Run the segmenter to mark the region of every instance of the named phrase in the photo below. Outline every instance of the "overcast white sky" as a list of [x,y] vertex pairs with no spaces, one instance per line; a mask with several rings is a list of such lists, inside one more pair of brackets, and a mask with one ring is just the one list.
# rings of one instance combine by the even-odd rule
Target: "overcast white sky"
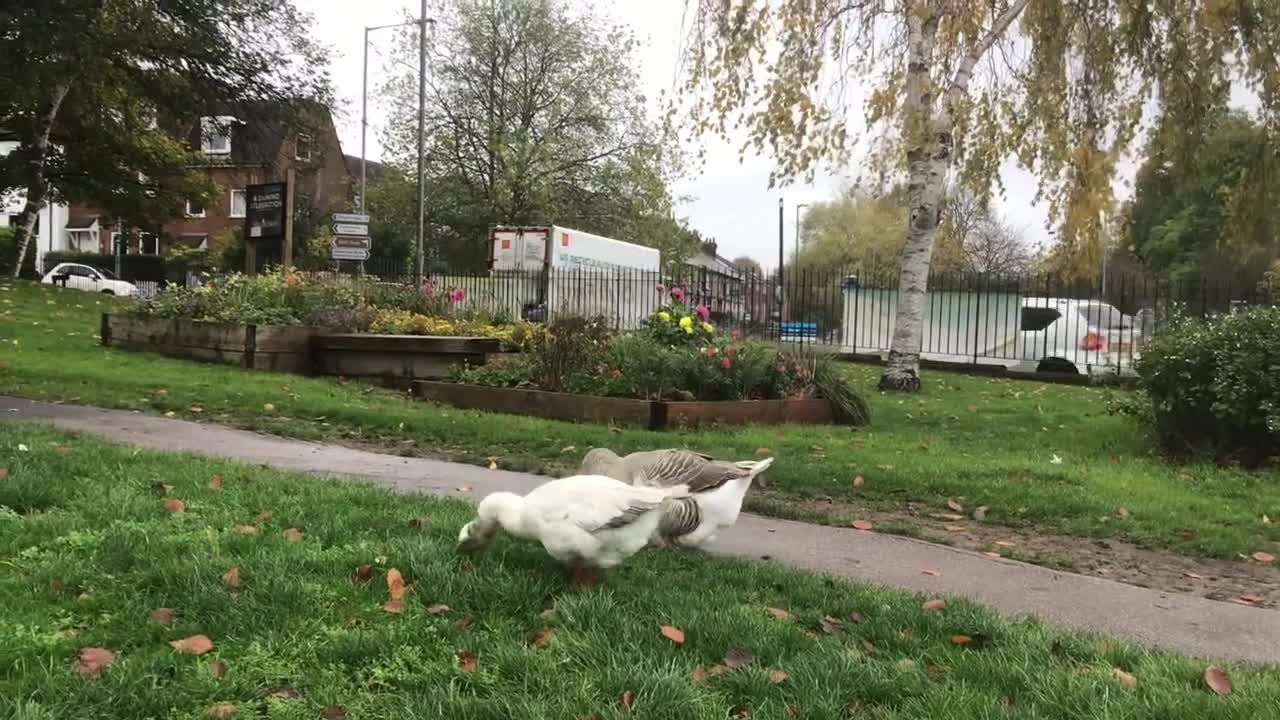
[[[750,255],[769,267],[777,264],[777,203],[780,196],[786,201],[785,229],[788,257],[794,242],[795,205],[828,199],[845,184],[847,179],[831,173],[820,175],[813,184],[769,190],[768,175],[774,164],[769,156],[751,157],[739,164],[735,145],[708,136],[708,160],[701,175],[684,180],[676,191],[694,198],[677,210],[698,230],[718,240],[722,256]],[[399,22],[407,9],[417,15],[417,3],[400,0],[296,0],[301,7],[315,14],[317,38],[335,51],[333,74],[343,113],[336,118],[345,153],[360,154],[361,43],[364,26]],[[686,0],[618,0],[612,3],[602,2],[616,20],[630,26],[645,45],[639,56],[642,64],[638,70],[650,98],[673,87],[681,38],[681,23]],[[1036,179],[1010,164],[1004,174],[1007,195],[997,204],[1012,225],[1023,230],[1030,243],[1045,242],[1045,208],[1034,205]],[[369,158],[379,158],[377,138],[384,116],[371,94],[370,109]],[[370,52],[370,86],[375,88],[383,72],[383,58]],[[393,30],[373,32],[372,46],[386,52],[390,47]]]

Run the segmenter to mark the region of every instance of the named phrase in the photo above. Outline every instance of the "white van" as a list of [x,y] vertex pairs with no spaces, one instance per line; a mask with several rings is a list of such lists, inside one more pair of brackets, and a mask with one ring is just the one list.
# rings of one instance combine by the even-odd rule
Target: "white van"
[[1014,369],[1022,371],[1079,373],[1084,374],[1131,372],[1146,330],[1140,322],[1111,305],[1101,301],[1054,298],[1023,298],[1015,340],[1015,350],[1018,362]]

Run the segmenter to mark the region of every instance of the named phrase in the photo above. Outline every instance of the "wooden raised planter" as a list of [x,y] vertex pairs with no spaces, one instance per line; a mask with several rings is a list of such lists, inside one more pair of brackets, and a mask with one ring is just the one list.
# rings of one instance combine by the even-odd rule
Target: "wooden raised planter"
[[442,382],[418,381],[412,384],[413,394],[420,399],[451,405],[456,407],[569,421],[614,422],[646,425],[649,429],[660,430],[675,426],[715,422],[726,424],[830,423],[835,418],[830,403],[823,399],[736,401],[653,401],[551,392],[518,388],[503,388]]
[[311,340],[314,373],[363,378],[377,378],[393,384],[404,384],[408,381],[443,378],[451,367],[458,364],[483,365],[488,354],[499,352],[499,341],[492,338],[361,334],[317,334]]
[[103,313],[100,332],[102,345],[157,353],[167,356],[262,370],[269,370],[306,374],[310,367],[310,338],[320,330],[311,327],[206,323],[182,319],[151,318]]

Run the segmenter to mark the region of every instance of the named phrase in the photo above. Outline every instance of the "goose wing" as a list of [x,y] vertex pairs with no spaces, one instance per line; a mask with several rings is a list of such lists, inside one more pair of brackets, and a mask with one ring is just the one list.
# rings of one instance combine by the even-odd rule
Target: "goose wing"
[[526,496],[526,508],[535,514],[541,522],[552,524],[573,524],[588,532],[626,527],[647,513],[659,509],[666,498],[687,495],[689,488],[682,486],[655,488],[629,485],[605,476],[576,476],[547,483]]

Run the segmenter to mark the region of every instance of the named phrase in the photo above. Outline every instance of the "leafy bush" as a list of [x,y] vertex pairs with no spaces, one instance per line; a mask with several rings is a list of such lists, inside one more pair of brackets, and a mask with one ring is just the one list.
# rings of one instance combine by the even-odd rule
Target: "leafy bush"
[[[12,274],[13,267],[17,260],[18,249],[17,234],[13,226],[0,227],[0,273],[7,277]],[[32,279],[36,277],[35,261],[36,251],[34,239],[28,248],[23,264],[21,277]]]
[[601,318],[592,319],[569,316],[556,319],[551,325],[521,324],[513,334],[513,340],[522,351],[530,355],[530,381],[542,389],[553,391],[564,391],[573,376],[597,365],[607,345],[611,331],[609,324]]
[[391,310],[376,308],[371,308],[368,314],[369,321],[367,329],[370,333],[496,338],[506,343],[512,342],[513,327],[509,325],[496,325],[485,321],[426,315],[406,310]]
[[382,309],[407,311],[414,314],[442,318],[454,318],[492,325],[512,325],[512,318],[509,313],[495,310],[480,303],[472,302],[465,289],[456,287],[447,290],[437,287],[428,279],[420,289],[412,283],[393,283],[379,282],[370,284],[366,291],[366,302],[371,306]]
[[362,288],[358,282],[337,280],[309,281],[296,271],[278,271],[254,276],[237,274],[211,279],[195,288],[173,288],[138,306],[136,313],[158,317],[184,318],[199,321],[246,324],[313,325],[345,330],[356,330],[362,323],[363,297]]
[[1280,307],[1258,307],[1201,321],[1184,321],[1154,338],[1136,365],[1144,388],[1151,401],[1151,420],[1158,442],[1166,452],[1176,455],[1207,454],[1217,458],[1255,465],[1280,454]]
[[705,344],[715,335],[715,327],[710,321],[710,311],[702,304],[690,309],[685,303],[685,292],[679,288],[673,288],[670,293],[672,302],[659,307],[647,320],[645,324],[648,331],[657,341],[670,346]]

